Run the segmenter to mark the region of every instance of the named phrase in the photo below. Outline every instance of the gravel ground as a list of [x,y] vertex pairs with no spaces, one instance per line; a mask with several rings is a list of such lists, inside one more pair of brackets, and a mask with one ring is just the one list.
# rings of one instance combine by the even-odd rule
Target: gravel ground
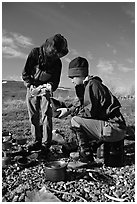
[[[135,138],[134,134],[135,120],[135,108],[134,101],[124,100],[123,99],[122,104],[123,116],[125,117],[127,125],[129,126],[128,131],[128,137],[125,141],[125,165],[121,168],[116,168],[108,167],[104,166],[100,168],[94,168],[95,172],[90,172],[90,176],[85,174],[86,169],[82,168],[76,171],[73,171],[67,168],[67,180],[59,182],[53,182],[47,181],[46,177],[45,168],[45,162],[41,161],[28,168],[21,169],[14,163],[2,170],[2,202],[24,202],[28,200],[28,197],[32,192],[40,190],[43,186],[48,189],[58,197],[61,201],[72,202],[70,201],[87,202],[108,202],[119,201],[116,199],[122,199],[126,202],[135,202]],[[3,123],[1,128],[7,130],[13,133],[16,138],[20,136],[25,136],[30,142],[32,139],[30,133],[30,125],[28,119],[28,115],[25,103],[24,103],[26,91],[22,89],[23,83],[22,86],[15,84],[15,88],[12,84],[8,83],[9,85],[5,87],[3,85],[3,112],[2,116]],[[69,128],[70,124],[70,119],[69,117],[63,120],[53,119],[54,129],[61,129],[67,142],[75,140],[74,136],[72,136]],[[52,157],[53,160],[55,158],[55,154]],[[67,101],[70,102],[70,99]],[[73,104],[73,97],[72,102]]]
[[[27,168],[22,169],[15,163],[14,163],[3,170],[2,175],[3,181],[2,192],[3,198],[3,202],[23,202],[27,201],[27,197],[30,192],[37,191],[41,189],[44,186],[58,197],[61,201],[66,202],[105,202],[116,201],[119,199],[124,199],[118,201],[135,202],[135,166],[133,162],[132,153],[129,153],[128,148],[125,148],[126,160],[125,166],[120,168],[115,168],[103,166],[101,167],[90,169],[91,173],[87,171],[84,167],[77,170],[67,169],[67,177],[66,181],[56,182],[51,182],[46,180],[45,165],[45,161],[40,161]],[[56,152],[56,157],[58,155]]]
[[[96,172],[91,172],[90,177],[88,171],[85,176],[86,168],[81,168],[75,171],[67,168],[67,177],[66,181],[57,182],[53,182],[47,181],[46,177],[45,168],[45,161],[40,161],[35,163],[30,167],[22,169],[15,163],[2,170],[2,194],[3,202],[27,202],[28,198],[28,195],[41,189],[43,186],[51,192],[58,198],[63,202],[113,202],[120,201],[131,202],[135,202],[135,139],[132,131],[127,137],[124,142],[125,158],[125,162],[123,167],[119,168],[106,167],[105,165],[99,168],[92,168]],[[54,119],[54,128],[61,130],[62,134],[66,142],[75,141],[75,138],[69,128],[69,124],[68,120],[62,120]],[[59,158],[60,154],[55,151],[49,155],[49,160],[53,160]],[[29,138],[30,134],[30,130],[25,128],[24,133]]]

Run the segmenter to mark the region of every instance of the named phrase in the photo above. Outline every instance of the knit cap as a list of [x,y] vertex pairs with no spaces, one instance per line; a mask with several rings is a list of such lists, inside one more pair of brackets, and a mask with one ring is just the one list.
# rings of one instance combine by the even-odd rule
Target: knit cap
[[69,63],[68,76],[69,78],[76,77],[84,77],[88,76],[88,66],[89,66],[88,62],[85,58],[81,57],[78,57],[74,59]]

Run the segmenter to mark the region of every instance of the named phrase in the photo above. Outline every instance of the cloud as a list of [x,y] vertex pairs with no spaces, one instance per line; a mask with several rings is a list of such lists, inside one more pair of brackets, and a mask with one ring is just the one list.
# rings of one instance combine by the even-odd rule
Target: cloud
[[103,59],[99,60],[98,64],[97,65],[98,71],[101,73],[112,74],[114,70],[113,63],[115,62],[106,61],[108,60],[101,60]]
[[127,67],[122,64],[118,64],[118,68],[120,71],[125,73],[129,72],[134,71],[134,68]]
[[71,59],[67,57],[65,57],[64,60],[69,63],[70,63]]
[[63,8],[64,10],[65,6],[64,2],[57,2],[57,3],[62,10]]
[[135,62],[134,58],[127,58],[126,61],[131,64],[134,64]]
[[62,9],[66,8],[65,7],[64,3],[60,2],[60,8]]
[[33,41],[29,38],[19,34],[15,33],[11,33],[11,34],[13,37],[16,44],[21,47],[29,47],[33,45],[32,42]]
[[81,54],[75,49],[70,49],[70,53],[73,55],[75,55],[79,56]]
[[117,50],[115,49],[112,50],[112,51],[115,56],[117,54]]
[[20,58],[24,58],[22,59],[26,58],[26,54],[22,53],[23,52],[18,51],[15,49],[11,47],[6,47],[6,46],[2,48],[3,56],[3,57],[8,58],[15,58],[19,57]]
[[131,2],[127,4],[123,7],[123,10],[128,17],[129,15],[129,17],[131,21],[131,23],[135,23],[135,6],[134,2]]
[[93,60],[93,56],[91,52],[90,51],[84,52],[83,53],[76,50],[77,49],[70,48],[70,50],[69,54],[72,55],[72,59],[71,59],[67,57],[66,57],[63,59],[67,62],[70,62],[74,57],[83,56],[83,58],[85,54],[85,58],[88,58],[89,60]]
[[123,86],[118,86],[120,87],[115,87],[115,92],[121,94],[125,94],[127,92],[127,88]]
[[15,81],[22,81],[22,76],[14,75],[10,75],[6,76],[7,81],[8,80]]
[[112,52],[115,56],[117,53],[117,51],[114,47],[114,46],[107,42],[105,43],[107,47],[107,48],[111,48],[112,50]]
[[16,57],[22,58],[26,58],[26,55],[22,49],[27,48],[28,48],[33,45],[32,41],[31,39],[20,34],[11,32],[9,33],[4,30],[3,32],[2,41],[2,49],[3,57],[6,58],[18,58]]
[[93,60],[93,55],[89,50],[87,53],[87,57],[89,60]]
[[112,46],[110,44],[106,42],[106,45],[108,48]]

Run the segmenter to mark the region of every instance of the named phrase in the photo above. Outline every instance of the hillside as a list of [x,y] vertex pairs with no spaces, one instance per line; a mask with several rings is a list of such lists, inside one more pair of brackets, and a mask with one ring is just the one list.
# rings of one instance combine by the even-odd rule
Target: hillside
[[[3,101],[6,101],[8,99],[21,100],[25,100],[26,94],[26,87],[25,87],[23,82],[21,81],[7,81],[7,83],[2,83],[2,97]],[[74,97],[75,94],[73,89],[61,87],[60,87],[53,93],[54,97],[58,97],[65,98],[70,97],[68,98]]]

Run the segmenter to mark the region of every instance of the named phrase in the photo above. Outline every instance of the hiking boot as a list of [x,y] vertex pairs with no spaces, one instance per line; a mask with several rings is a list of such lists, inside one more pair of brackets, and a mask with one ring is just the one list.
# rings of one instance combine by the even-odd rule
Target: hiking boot
[[73,130],[76,135],[78,146],[78,148],[80,156],[80,160],[83,162],[91,162],[95,159],[93,159],[93,155],[92,148],[90,146],[89,139],[86,133],[81,126],[80,128],[73,127]]
[[42,147],[42,146],[41,142],[37,141],[32,144],[28,146],[28,152],[40,152]]

